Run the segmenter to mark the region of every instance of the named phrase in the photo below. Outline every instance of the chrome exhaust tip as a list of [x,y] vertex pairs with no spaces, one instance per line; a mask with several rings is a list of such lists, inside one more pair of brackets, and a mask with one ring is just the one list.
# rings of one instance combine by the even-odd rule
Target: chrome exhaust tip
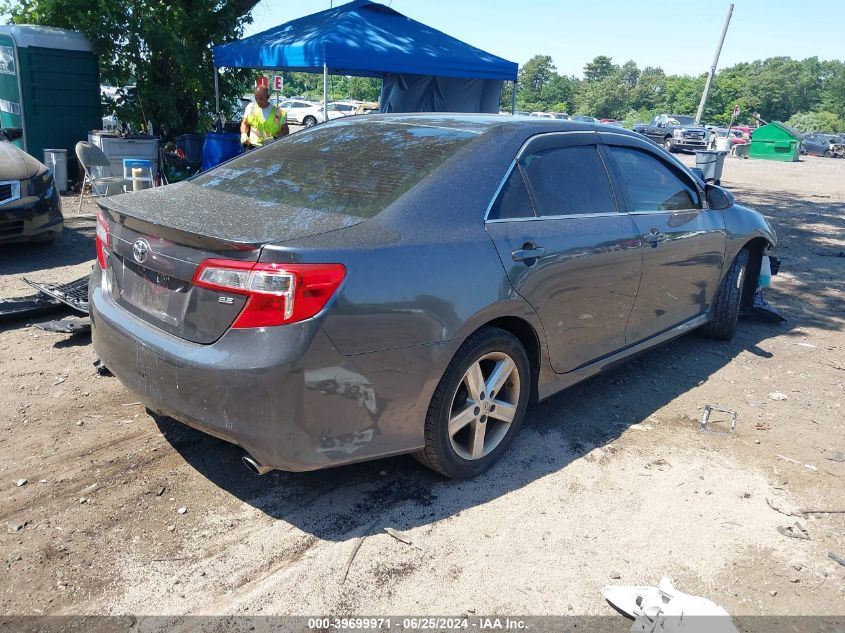
[[274,469],[264,466],[257,462],[255,459],[248,455],[245,455],[241,457],[243,462],[249,470],[255,474],[259,475],[263,475]]

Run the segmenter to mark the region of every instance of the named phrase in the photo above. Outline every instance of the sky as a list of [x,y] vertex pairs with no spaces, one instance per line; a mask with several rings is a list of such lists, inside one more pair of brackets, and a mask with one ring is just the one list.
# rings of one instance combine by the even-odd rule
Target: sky
[[[582,76],[583,65],[598,55],[608,55],[619,65],[632,58],[640,68],[659,65],[666,73],[696,75],[708,72],[729,3],[723,0],[578,0],[380,0],[397,11],[484,50],[522,65],[535,54],[551,55],[560,74]],[[842,35],[845,24],[845,0],[735,0],[733,15],[719,62],[720,69],[741,62],[775,56],[789,56],[796,59],[816,56],[823,60],[845,59]],[[262,0],[253,11],[254,23],[247,28],[247,36],[302,16],[329,8],[331,0]],[[344,0],[334,0],[334,5],[342,4]]]

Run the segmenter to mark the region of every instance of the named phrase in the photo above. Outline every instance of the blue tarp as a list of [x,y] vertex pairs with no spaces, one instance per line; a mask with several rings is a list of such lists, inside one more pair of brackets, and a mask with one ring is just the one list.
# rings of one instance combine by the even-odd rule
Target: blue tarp
[[214,66],[313,72],[322,72],[325,64],[331,74],[383,77],[387,74],[402,75],[415,75],[513,81],[517,79],[517,64],[488,53],[411,19],[384,5],[366,0],[355,1],[295,20],[243,39],[214,47]]

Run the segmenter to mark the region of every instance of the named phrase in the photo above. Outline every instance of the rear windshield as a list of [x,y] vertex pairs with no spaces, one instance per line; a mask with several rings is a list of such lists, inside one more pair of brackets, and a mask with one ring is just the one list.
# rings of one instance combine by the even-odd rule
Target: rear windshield
[[479,135],[480,131],[392,121],[356,121],[332,123],[296,133],[259,150],[255,150],[195,178],[193,184],[247,197],[259,204],[287,206],[370,218],[388,206]]
[[679,124],[684,125],[695,125],[695,120],[693,117],[680,115],[672,115],[669,117],[679,122]]

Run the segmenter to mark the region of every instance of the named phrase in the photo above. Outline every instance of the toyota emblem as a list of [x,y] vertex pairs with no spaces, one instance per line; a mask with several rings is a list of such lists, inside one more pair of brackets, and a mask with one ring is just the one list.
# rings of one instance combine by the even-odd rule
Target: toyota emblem
[[137,263],[144,263],[146,260],[150,251],[150,244],[144,239],[137,239],[133,245],[133,257]]

